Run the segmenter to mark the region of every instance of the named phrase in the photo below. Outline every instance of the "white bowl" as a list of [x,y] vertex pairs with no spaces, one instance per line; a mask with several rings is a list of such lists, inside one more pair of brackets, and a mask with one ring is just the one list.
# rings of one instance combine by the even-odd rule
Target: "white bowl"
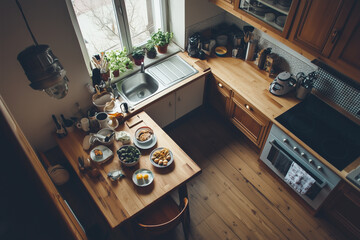
[[[97,134],[107,137],[106,136],[113,133],[115,131],[109,128],[104,128],[97,132]],[[102,139],[98,139],[99,142],[105,145],[109,145],[113,143],[114,141],[115,133],[110,139],[110,140],[106,142],[101,140]]]
[[[150,142],[151,140],[152,142],[153,134],[154,134],[152,129],[150,127],[144,126],[142,127],[140,127],[136,130],[135,135],[135,139],[141,144],[146,144]],[[139,140],[138,137],[140,133],[143,130],[149,130],[151,133],[150,137],[147,139],[143,141]]]

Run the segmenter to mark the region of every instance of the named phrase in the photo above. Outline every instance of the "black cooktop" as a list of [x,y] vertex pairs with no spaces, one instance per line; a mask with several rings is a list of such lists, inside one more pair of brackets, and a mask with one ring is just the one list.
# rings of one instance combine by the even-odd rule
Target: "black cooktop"
[[360,156],[360,126],[350,120],[313,95],[310,95],[307,99],[292,108],[275,119],[330,163],[340,171]]

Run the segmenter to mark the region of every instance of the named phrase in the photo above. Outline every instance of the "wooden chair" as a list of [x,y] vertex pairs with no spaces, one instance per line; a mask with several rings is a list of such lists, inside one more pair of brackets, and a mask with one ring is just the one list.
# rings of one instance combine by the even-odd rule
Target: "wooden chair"
[[182,222],[185,239],[188,239],[189,229],[189,209],[188,198],[185,197],[179,207],[175,202],[172,197],[168,196],[147,210],[137,218],[137,226],[140,231],[138,233],[145,238],[151,236],[157,236],[165,233],[176,227],[180,222]]

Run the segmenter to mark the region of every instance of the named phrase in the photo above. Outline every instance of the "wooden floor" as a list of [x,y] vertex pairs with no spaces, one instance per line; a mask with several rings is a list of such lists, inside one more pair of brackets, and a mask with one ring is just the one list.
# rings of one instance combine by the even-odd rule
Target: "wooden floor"
[[[266,166],[259,163],[258,158],[258,153],[239,131],[226,121],[222,120],[216,113],[202,109],[166,130],[174,140],[202,169],[202,174],[193,179],[188,185],[191,219],[191,239],[276,239],[346,239],[340,232],[325,219],[320,216],[314,217],[308,213],[290,193],[288,187],[279,183],[278,179],[270,174]],[[182,227],[179,227],[167,237],[169,239],[183,239]]]

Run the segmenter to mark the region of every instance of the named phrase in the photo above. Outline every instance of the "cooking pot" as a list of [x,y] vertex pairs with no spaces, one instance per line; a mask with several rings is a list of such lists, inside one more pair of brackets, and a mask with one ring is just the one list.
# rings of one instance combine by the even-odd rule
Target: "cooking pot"
[[279,96],[284,95],[291,91],[292,90],[294,90],[296,85],[296,79],[288,72],[282,72],[276,77],[270,85],[269,91],[273,94]]

